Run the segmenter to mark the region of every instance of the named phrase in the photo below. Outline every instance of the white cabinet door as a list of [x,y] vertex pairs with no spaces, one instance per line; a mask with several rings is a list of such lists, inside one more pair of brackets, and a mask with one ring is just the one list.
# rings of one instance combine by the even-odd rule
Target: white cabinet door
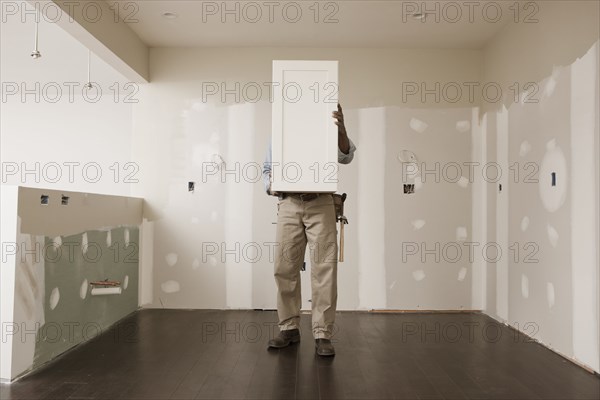
[[337,191],[338,147],[337,126],[331,112],[337,111],[338,93],[338,61],[302,61],[290,60],[280,61],[274,60],[273,65],[272,143],[272,190],[292,192],[333,192]]

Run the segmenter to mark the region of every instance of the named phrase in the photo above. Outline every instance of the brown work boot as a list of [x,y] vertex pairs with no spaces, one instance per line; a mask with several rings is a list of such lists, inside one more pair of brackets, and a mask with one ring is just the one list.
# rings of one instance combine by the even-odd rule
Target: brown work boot
[[299,329],[292,329],[280,331],[279,335],[273,339],[269,340],[268,347],[273,348],[281,348],[286,347],[293,343],[296,343],[300,341],[300,334]]
[[315,343],[316,345],[316,351],[319,356],[333,356],[335,355],[335,351],[334,347],[329,339],[316,339]]

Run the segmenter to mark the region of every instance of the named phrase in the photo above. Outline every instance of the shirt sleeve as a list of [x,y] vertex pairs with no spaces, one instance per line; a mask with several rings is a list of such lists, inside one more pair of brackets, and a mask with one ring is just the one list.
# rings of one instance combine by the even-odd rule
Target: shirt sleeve
[[269,143],[263,165],[263,170],[262,172],[264,188],[266,193],[269,194],[270,185],[270,181],[272,166],[271,141]]
[[356,151],[356,147],[355,145],[349,137],[349,142],[350,146],[348,154],[343,153],[338,147],[338,162],[342,164],[348,164],[352,161],[354,156],[354,152]]

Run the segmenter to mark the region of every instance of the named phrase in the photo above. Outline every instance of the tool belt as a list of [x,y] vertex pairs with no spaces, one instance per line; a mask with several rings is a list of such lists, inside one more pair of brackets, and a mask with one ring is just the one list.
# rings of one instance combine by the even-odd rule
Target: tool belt
[[315,199],[324,194],[325,193],[304,193],[286,192],[282,192],[278,194],[279,200],[282,200],[287,197],[292,196],[290,197],[295,197],[303,201],[310,201]]

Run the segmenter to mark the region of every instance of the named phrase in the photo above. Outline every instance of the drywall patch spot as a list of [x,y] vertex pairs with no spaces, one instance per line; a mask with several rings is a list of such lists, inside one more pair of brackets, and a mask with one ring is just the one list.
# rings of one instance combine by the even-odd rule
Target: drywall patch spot
[[201,102],[197,101],[198,102],[194,102],[191,106],[191,110],[195,112],[203,112],[207,108],[207,104],[205,102]]
[[199,224],[200,220],[198,217],[195,216],[191,218],[191,223],[194,224]]
[[428,127],[428,124],[416,118],[411,118],[410,123],[409,121],[410,128],[419,133],[423,133]]
[[199,269],[200,267],[200,261],[196,258],[195,258],[192,263],[192,269],[195,270]]
[[423,186],[423,184],[422,180],[420,176],[417,176],[414,180],[414,187],[415,191],[416,191],[420,190]]
[[529,296],[529,282],[528,277],[524,274],[522,274],[521,279],[521,291],[523,298],[527,299]]
[[60,292],[59,290],[56,286],[51,292],[49,299],[49,305],[51,310],[54,310],[57,306],[59,302],[60,298]]
[[539,172],[539,192],[545,209],[550,212],[555,212],[563,205],[566,199],[567,189],[567,165],[565,156],[561,148],[556,144],[556,140],[554,139],[548,142],[546,146],[547,150],[542,160]]
[[166,260],[168,266],[172,267],[177,263],[178,259],[178,255],[175,253],[170,253],[165,256],[165,260]]
[[128,228],[125,228],[124,231],[124,243],[126,249],[129,245],[130,241],[130,232]]
[[57,249],[62,245],[62,237],[60,236],[58,236],[53,239],[53,243],[52,243],[54,248]]
[[462,120],[464,121],[458,121],[456,124],[456,128],[459,132],[463,133],[467,132],[471,129],[471,125],[470,121],[466,120]]
[[467,273],[467,268],[465,267],[461,267],[458,273],[458,281],[464,281],[465,278]]
[[209,141],[212,144],[218,144],[220,140],[219,134],[217,132],[213,132],[210,134]]
[[210,256],[209,259],[209,264],[214,267],[215,266],[217,265],[217,258],[213,256]]
[[457,183],[461,188],[466,188],[468,187],[469,181],[466,177],[462,176],[461,177]]
[[165,293],[172,293],[179,292],[180,290],[180,286],[179,282],[172,280],[168,280],[170,281],[166,281],[161,284],[161,290]]
[[87,254],[88,248],[89,248],[88,237],[87,232],[86,232],[82,234],[81,245],[82,251],[84,255]]
[[212,211],[211,214],[211,220],[214,222],[216,222],[218,218],[218,214],[217,211]]
[[425,272],[423,270],[419,269],[412,272],[413,278],[417,281],[422,281],[426,276]]
[[549,309],[552,309],[555,303],[555,289],[553,283],[549,282],[547,282],[546,288],[547,300]]
[[88,289],[89,283],[87,279],[84,279],[80,287],[80,297],[82,300],[86,298],[87,296]]
[[391,285],[389,286],[389,290],[392,290],[396,284],[397,281],[393,281]]
[[110,248],[112,244],[112,234],[110,228],[107,232],[106,239],[106,246]]
[[553,70],[552,74],[548,79],[545,85],[544,90],[544,94],[546,97],[550,97],[554,92],[556,88],[557,84],[557,81],[559,73],[559,69],[555,67]]
[[547,232],[550,243],[552,247],[556,247],[558,242],[559,236],[559,235],[555,228],[549,224],[547,226]]
[[521,221],[520,227],[523,232],[524,232],[527,230],[530,223],[530,220],[528,216],[524,216]]
[[123,284],[123,288],[125,291],[128,287],[129,281],[129,277],[127,274],[124,278]]
[[[418,161],[415,154],[412,152],[408,150],[402,150],[398,153],[397,158],[399,162],[403,163],[416,164]],[[416,169],[418,170],[418,166],[415,165]]]
[[456,228],[456,240],[460,242],[464,242],[467,238],[468,233],[467,232],[467,228],[463,226],[460,226]]
[[420,230],[426,223],[426,221],[422,219],[419,219],[411,221],[411,224],[414,230]]
[[548,80],[548,82],[546,83],[544,92],[547,97],[549,97],[554,93],[556,86],[556,80],[552,77],[551,76]]
[[521,157],[525,157],[531,150],[531,144],[526,140],[525,139],[522,143],[521,141],[519,153]]

